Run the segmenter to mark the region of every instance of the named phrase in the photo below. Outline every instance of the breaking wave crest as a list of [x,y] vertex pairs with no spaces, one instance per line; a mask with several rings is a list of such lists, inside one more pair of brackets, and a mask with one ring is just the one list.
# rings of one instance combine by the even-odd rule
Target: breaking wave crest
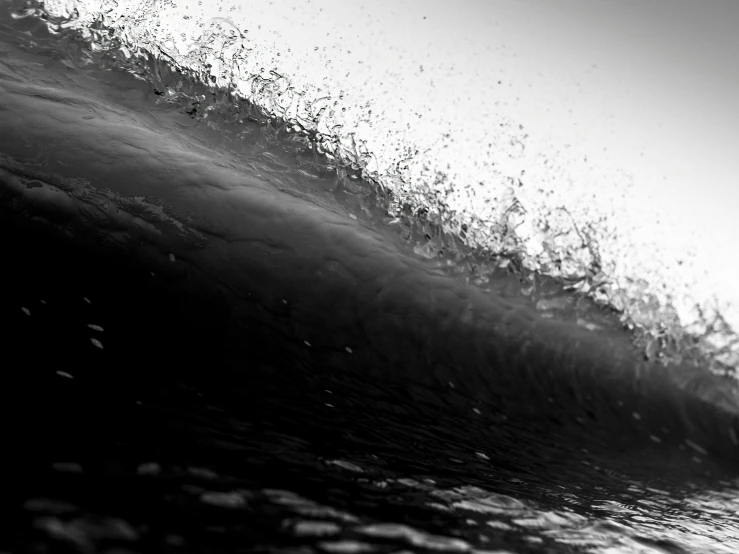
[[[628,234],[615,216],[632,186],[626,173],[613,171],[602,177],[618,183],[615,193],[600,189],[606,211],[558,195],[557,179],[569,179],[573,172],[586,172],[585,179],[598,172],[566,148],[540,144],[520,125],[502,115],[495,129],[488,130],[486,151],[496,153],[488,160],[472,160],[479,177],[475,183],[456,169],[455,162],[477,154],[454,149],[457,136],[440,127],[425,145],[409,137],[403,128],[379,129],[377,109],[371,100],[359,104],[356,97],[325,82],[307,82],[292,77],[279,48],[271,49],[250,37],[260,21],[248,21],[246,29],[232,9],[197,6],[188,2],[128,1],[52,0],[17,11],[18,17],[32,14],[44,17],[52,30],[79,41],[80,55],[86,62],[124,69],[157,87],[162,101],[176,105],[223,132],[238,132],[238,125],[245,120],[256,121],[310,145],[317,164],[346,178],[361,178],[385,212],[415,231],[416,251],[428,257],[451,256],[455,264],[464,267],[472,283],[486,283],[501,269],[519,276],[522,294],[534,297],[542,284],[553,285],[616,311],[648,359],[694,363],[732,376],[739,364],[739,340],[727,315],[732,313],[715,298],[695,298],[691,291],[668,281],[677,269],[666,266],[654,271],[631,259],[639,229]],[[385,137],[380,143],[366,137]]]

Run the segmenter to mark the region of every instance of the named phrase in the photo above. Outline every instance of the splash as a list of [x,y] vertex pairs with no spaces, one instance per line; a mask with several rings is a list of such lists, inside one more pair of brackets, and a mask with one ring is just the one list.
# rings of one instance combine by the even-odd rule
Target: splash
[[[255,4],[250,11],[225,3],[213,4],[186,0],[162,2],[151,0],[51,0],[28,10],[47,16],[52,29],[75,29],[87,40],[91,63],[113,63],[155,83],[165,100],[179,103],[194,117],[235,122],[242,118],[256,120],[304,138],[329,169],[357,174],[373,187],[378,200],[391,216],[422,229],[427,241],[418,250],[430,258],[445,249],[457,249],[465,258],[490,262],[473,266],[514,271],[527,286],[537,287],[537,276],[552,277],[564,288],[617,311],[648,359],[695,363],[727,374],[739,368],[739,340],[734,330],[739,320],[728,291],[712,290],[707,267],[695,278],[695,246],[655,250],[650,232],[641,222],[654,220],[653,206],[646,205],[629,173],[597,164],[582,150],[530,132],[506,113],[503,88],[489,92],[500,97],[479,122],[459,121],[444,114],[449,105],[419,102],[402,94],[401,84],[411,79],[426,95],[436,95],[433,74],[422,66],[385,84],[379,96],[376,87],[361,87],[375,77],[358,66],[341,66],[322,37],[310,37],[324,66],[300,68],[311,48],[299,53],[272,30]],[[195,80],[208,86],[206,94],[192,85]],[[253,108],[245,111],[239,100],[247,100]]]

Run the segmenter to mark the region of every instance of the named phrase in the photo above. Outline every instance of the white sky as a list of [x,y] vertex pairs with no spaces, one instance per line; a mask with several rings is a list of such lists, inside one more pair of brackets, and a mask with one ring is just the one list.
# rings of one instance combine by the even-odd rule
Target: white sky
[[[459,186],[453,201],[462,209],[485,213],[485,199],[501,198],[504,188],[500,177],[526,171],[525,186],[518,197],[531,214],[543,214],[549,206],[564,205],[581,220],[605,215],[623,236],[601,246],[618,267],[617,276],[643,277],[690,302],[708,303],[715,294],[723,304],[734,303],[725,315],[739,329],[739,268],[736,243],[739,238],[739,184],[739,71],[739,2],[667,0],[453,0],[176,0],[170,4],[140,0],[120,0],[113,12],[137,40],[155,42],[181,62],[207,50],[201,33],[226,18],[245,34],[251,50],[244,72],[279,71],[308,99],[328,96],[337,103],[333,120],[354,131],[387,166],[400,157],[404,145],[420,147],[424,161],[448,170]],[[525,155],[509,143],[519,123],[529,135]],[[48,7],[68,4],[113,6],[112,0],[50,0]],[[420,180],[429,173],[418,163],[410,175]],[[463,186],[482,180],[485,185],[471,193]],[[620,171],[634,177],[630,189]],[[137,18],[148,11],[144,25]]]

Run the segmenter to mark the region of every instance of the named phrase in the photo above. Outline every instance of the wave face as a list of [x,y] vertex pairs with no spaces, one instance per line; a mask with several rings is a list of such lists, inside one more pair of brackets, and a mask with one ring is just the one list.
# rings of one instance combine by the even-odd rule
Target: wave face
[[[526,90],[536,86],[556,89],[562,78],[526,85],[523,60],[504,54],[509,42],[524,47],[514,30],[497,23],[494,32],[464,24],[470,37],[486,34],[489,62],[481,63],[451,56],[437,45],[448,32],[424,30],[431,20],[449,17],[448,31],[458,15],[405,7],[375,17],[372,10],[356,10],[328,0],[315,8],[285,1],[279,9],[268,2],[207,4],[190,0],[162,3],[155,0],[53,0],[45,3],[46,9],[103,47],[111,40],[126,46],[121,55],[144,53],[194,73],[198,78],[251,102],[298,134],[308,134],[317,150],[340,166],[355,170],[389,196],[386,208],[391,215],[421,218],[501,264],[515,260],[524,272],[548,276],[620,313],[624,324],[634,329],[646,356],[667,360],[691,360],[724,373],[739,367],[739,341],[734,330],[739,324],[739,309],[730,272],[713,267],[733,248],[730,236],[692,226],[696,223],[671,213],[664,189],[649,197],[648,183],[636,182],[628,167],[597,157],[606,146],[588,149],[561,136],[568,121],[556,120],[553,133],[534,132],[518,121],[528,110]],[[500,22],[513,19],[505,3],[500,3]],[[478,50],[463,50],[468,38],[462,36],[456,47],[479,58]],[[498,63],[500,76],[493,78],[484,69]],[[439,245],[428,244],[426,252],[433,256]],[[607,117],[591,125],[607,125]],[[382,24],[393,28],[383,34]],[[529,104],[541,102],[533,95]]]
[[[4,447],[14,480],[4,541],[10,551],[241,551],[394,552],[399,550],[459,552],[736,552],[739,545],[736,513],[739,411],[717,377],[686,364],[664,365],[645,359],[616,314],[538,273],[532,281],[517,258],[488,255],[418,214],[413,205],[393,214],[399,195],[368,180],[367,168],[326,151],[326,136],[270,114],[151,55],[135,52],[99,18],[79,33],[79,19],[59,18],[40,8],[0,3],[0,234],[5,290],[0,306],[5,343],[23,362],[9,362],[0,405],[10,407]],[[132,16],[148,21],[147,3]]]

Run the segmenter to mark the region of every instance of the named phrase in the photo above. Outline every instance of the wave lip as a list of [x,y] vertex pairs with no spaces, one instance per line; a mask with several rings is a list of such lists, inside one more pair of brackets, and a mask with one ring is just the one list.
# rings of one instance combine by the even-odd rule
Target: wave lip
[[[29,83],[0,81],[6,99],[3,125],[8,137],[23,137],[4,141],[0,183],[11,205],[30,211],[64,233],[73,229],[76,238],[103,235],[98,241],[155,261],[157,275],[173,264],[185,267],[208,287],[222,288],[244,314],[261,314],[265,328],[276,329],[292,349],[324,351],[333,362],[355,368],[355,376],[375,376],[379,382],[404,382],[419,400],[458,392],[466,401],[492,407],[529,434],[558,425],[597,444],[606,432],[610,441],[620,440],[624,450],[664,444],[735,462],[739,457],[738,410],[722,409],[680,389],[696,379],[689,367],[658,368],[640,358],[624,335],[595,332],[576,324],[547,318],[517,302],[501,298],[436,269],[429,260],[412,256],[381,234],[350,217],[285,192],[252,168],[210,163],[217,153],[187,149],[182,137],[163,128],[156,133],[142,122],[143,115],[123,111],[96,98],[92,88],[76,97],[72,90],[60,91],[26,76]],[[41,144],[45,151],[45,168],[34,167]],[[619,438],[610,436],[612,426],[620,430]],[[261,310],[250,305],[259,299]]]
[[[293,16],[285,3],[285,13],[253,1],[247,10],[238,3],[213,5],[186,0],[162,4],[153,0],[52,0],[44,4],[48,12],[89,35],[100,48],[113,39],[127,53],[145,52],[197,74],[204,82],[254,103],[270,117],[283,119],[298,133],[308,133],[317,148],[338,166],[354,167],[389,196],[388,210],[396,216],[407,212],[435,223],[476,250],[506,261],[515,258],[528,271],[556,277],[573,289],[621,312],[624,322],[640,334],[646,354],[678,360],[695,357],[701,363],[723,370],[739,367],[739,341],[734,330],[739,324],[739,309],[731,287],[716,286],[717,272],[708,271],[710,244],[684,241],[675,248],[658,236],[671,233],[670,227],[646,227],[648,222],[671,219],[668,212],[654,212],[661,205],[644,199],[629,173],[593,163],[576,147],[552,142],[548,136],[536,135],[516,122],[503,85],[488,92],[497,101],[484,108],[459,99],[447,102],[436,80],[455,88],[443,69],[434,68],[433,59],[420,66],[407,66],[415,51],[396,52],[397,67],[408,69],[381,77],[374,73],[383,68],[372,59],[386,53],[374,38],[352,42],[329,19],[360,17],[357,12],[326,3],[315,13],[302,11],[296,3]],[[375,29],[369,19],[349,22],[355,28]],[[400,10],[395,16],[402,20],[414,14]],[[415,22],[408,28],[425,36]],[[464,106],[469,116],[455,117]],[[318,30],[328,25],[328,39]],[[301,46],[292,35],[308,39]],[[516,85],[515,73],[505,78]],[[458,68],[460,84],[465,73]]]

